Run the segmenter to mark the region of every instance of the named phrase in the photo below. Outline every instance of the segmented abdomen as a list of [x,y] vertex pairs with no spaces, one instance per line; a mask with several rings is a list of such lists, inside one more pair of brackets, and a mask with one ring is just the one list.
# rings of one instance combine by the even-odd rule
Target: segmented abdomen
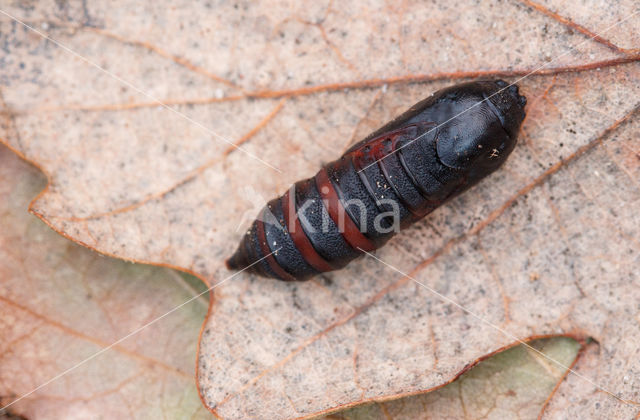
[[228,263],[231,268],[240,268],[264,258],[248,269],[264,276],[287,280],[303,280],[323,272],[339,269],[363,253],[379,248],[400,229],[432,211],[457,187],[465,181],[459,176],[452,176],[450,170],[442,171],[435,150],[435,125],[428,122],[410,124],[359,143],[337,160],[326,165],[312,178],[297,183],[282,196],[269,202],[243,239],[240,249]]

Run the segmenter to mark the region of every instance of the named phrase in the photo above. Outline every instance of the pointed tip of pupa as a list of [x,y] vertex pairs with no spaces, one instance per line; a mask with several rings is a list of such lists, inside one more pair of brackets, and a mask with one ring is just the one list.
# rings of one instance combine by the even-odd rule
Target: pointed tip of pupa
[[226,266],[228,270],[234,271],[238,271],[248,266],[249,264],[247,260],[244,252],[239,248],[231,257],[226,260]]

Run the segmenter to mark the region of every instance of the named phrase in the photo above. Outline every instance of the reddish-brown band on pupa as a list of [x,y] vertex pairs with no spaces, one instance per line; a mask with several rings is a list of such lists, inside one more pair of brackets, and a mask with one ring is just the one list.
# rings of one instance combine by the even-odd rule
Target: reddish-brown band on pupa
[[270,201],[250,227],[235,253],[227,262],[228,268],[238,270],[250,266],[248,271],[264,276],[284,280],[304,280],[323,272],[339,269],[363,253],[379,248],[400,229],[422,218],[445,201],[467,189],[495,170],[504,162],[515,146],[518,132],[524,118],[526,99],[518,93],[518,88],[503,81],[482,81],[468,83],[444,89],[422,101],[351,148],[339,159],[327,164],[313,177],[294,184],[283,196]]

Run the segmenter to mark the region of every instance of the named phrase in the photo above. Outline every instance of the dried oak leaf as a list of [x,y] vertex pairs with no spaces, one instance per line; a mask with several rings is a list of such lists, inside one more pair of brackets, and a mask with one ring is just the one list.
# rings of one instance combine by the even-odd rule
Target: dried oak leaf
[[[0,335],[4,344],[0,352],[0,403],[10,407],[0,411],[0,419],[7,420],[104,416],[124,418],[146,418],[151,415],[172,418],[210,418],[198,400],[191,370],[199,322],[205,311],[204,301],[199,301],[171,322],[164,322],[113,347],[114,342],[143,326],[191,295],[180,290],[181,278],[173,278],[167,270],[128,265],[115,260],[106,260],[76,245],[71,245],[27,214],[27,204],[43,185],[42,177],[7,149],[0,146],[0,276],[3,280],[0,289]],[[515,413],[535,415],[546,400],[551,390],[567,372],[551,364],[540,355],[520,345],[497,355],[464,374],[450,386],[432,393],[346,411],[339,416],[346,419],[376,418],[390,412],[397,418],[420,418],[421,413],[429,413],[430,419],[464,414],[468,418]],[[534,347],[550,357],[568,366],[575,359],[578,343],[572,340],[548,339],[531,342]],[[92,358],[76,368],[72,368],[88,357]],[[163,348],[157,345],[164,339],[167,343]],[[30,378],[24,376],[35,368]],[[108,351],[116,354],[101,355]]]
[[[194,382],[193,356],[196,350],[197,333],[207,302],[200,301],[173,313],[136,334],[112,346],[117,341],[193,296],[193,291],[180,286],[175,270],[137,265],[105,258],[66,240],[49,229],[26,211],[28,203],[44,184],[41,174],[5,147],[0,145],[0,338],[0,407],[12,403],[8,409],[27,418],[140,418],[211,418],[200,402]],[[77,364],[90,356],[88,363]]]
[[[357,3],[307,2],[291,5],[245,2],[186,4],[182,6],[66,3],[17,5],[9,11],[40,32],[46,32],[85,60],[5,16],[0,16],[5,114],[3,141],[47,172],[51,183],[30,208],[58,232],[106,254],[189,270],[213,285],[229,278],[223,263],[257,210],[249,198],[281,194],[293,181],[313,175],[321,163],[335,158],[347,145],[433,91],[458,80],[476,77],[503,77],[513,81],[537,69],[537,73],[518,82],[530,101],[519,147],[502,170],[396,238],[377,254],[380,259],[472,311],[493,326],[440,299],[410,278],[370,259],[363,259],[344,270],[301,284],[287,284],[239,275],[217,287],[201,337],[198,362],[198,382],[204,404],[219,417],[305,417],[368,401],[381,400],[429,390],[453,378],[466,364],[518,339],[560,333],[595,337],[600,351],[584,358],[553,400],[552,410],[564,410],[575,416],[621,416],[638,411],[638,272],[638,150],[637,139],[640,72],[637,35],[627,29],[640,24],[634,3],[614,6],[595,0],[563,16],[564,2],[540,4],[528,2]],[[243,145],[236,151],[224,139]]]

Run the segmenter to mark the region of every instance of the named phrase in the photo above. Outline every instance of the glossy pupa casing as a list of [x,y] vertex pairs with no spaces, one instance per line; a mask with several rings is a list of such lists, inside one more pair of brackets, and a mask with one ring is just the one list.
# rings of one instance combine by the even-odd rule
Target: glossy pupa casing
[[525,97],[519,94],[517,87],[500,80],[471,82],[443,89],[416,104],[404,113],[354,145],[340,158],[323,166],[314,177],[296,183],[282,196],[270,201],[245,234],[236,252],[227,262],[229,269],[243,269],[262,276],[290,281],[307,279],[322,272],[337,270],[364,253],[382,247],[396,232],[395,221],[403,228],[420,219],[446,201],[472,186],[494,171],[504,162],[515,146],[520,126],[524,118]]

